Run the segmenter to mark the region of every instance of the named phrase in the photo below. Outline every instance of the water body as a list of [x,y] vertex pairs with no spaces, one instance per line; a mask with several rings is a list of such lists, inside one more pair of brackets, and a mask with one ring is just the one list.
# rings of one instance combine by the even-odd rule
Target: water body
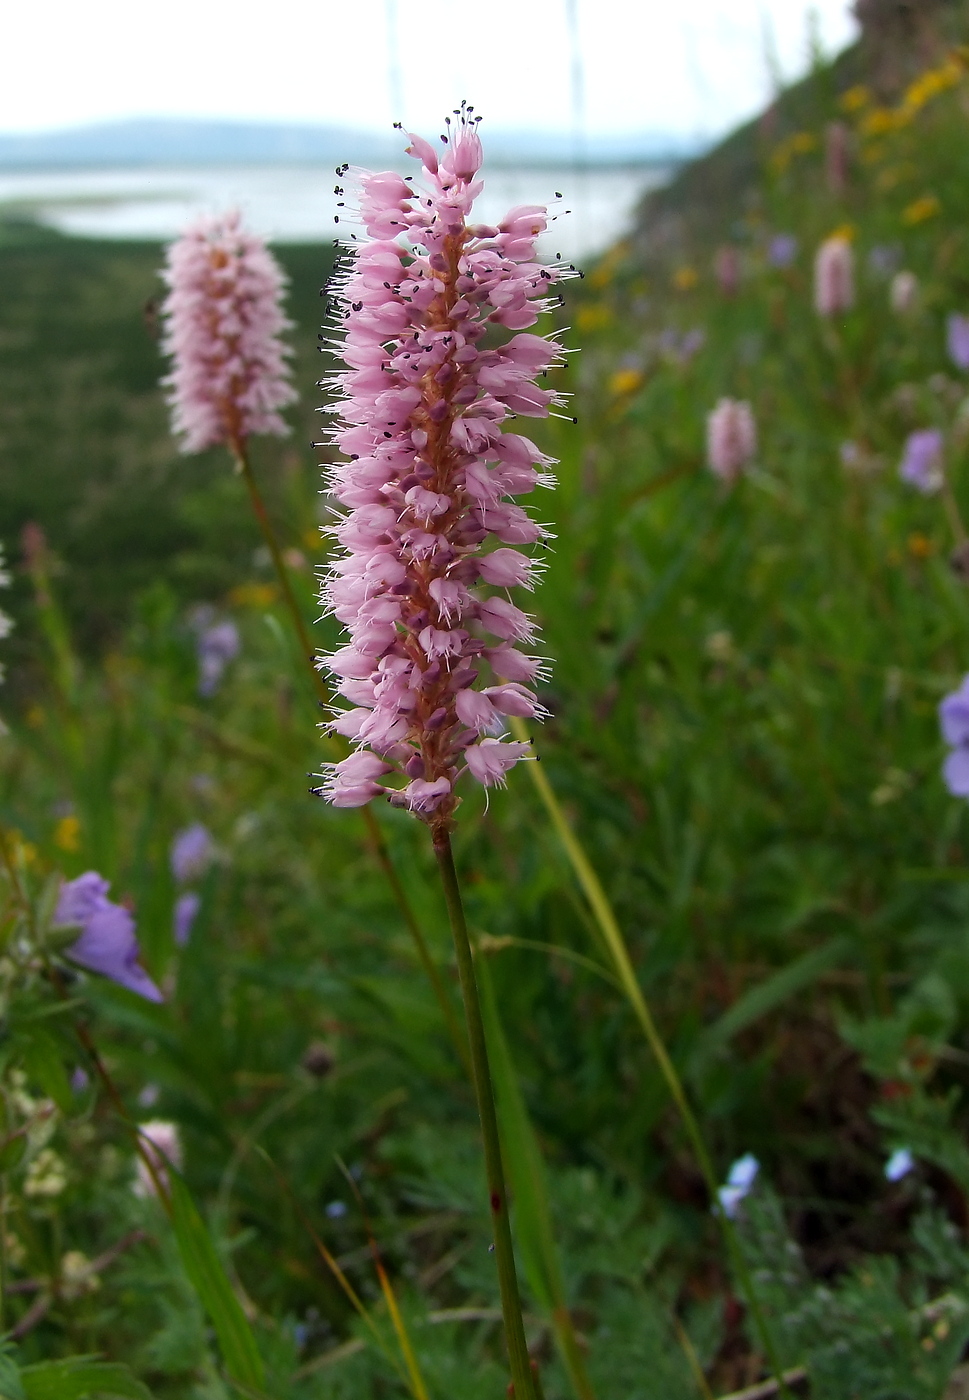
[[[170,239],[196,217],[239,207],[251,228],[277,242],[313,242],[356,228],[338,202],[332,169],[275,165],[250,167],[97,169],[0,173],[0,210],[18,210],[70,235],[122,239]],[[668,179],[669,168],[636,166],[581,169],[549,166],[485,169],[486,187],[474,210],[483,221],[496,222],[512,205],[547,204],[554,219],[542,245],[546,256],[558,252],[568,259],[586,258],[603,250],[626,232],[641,194]]]

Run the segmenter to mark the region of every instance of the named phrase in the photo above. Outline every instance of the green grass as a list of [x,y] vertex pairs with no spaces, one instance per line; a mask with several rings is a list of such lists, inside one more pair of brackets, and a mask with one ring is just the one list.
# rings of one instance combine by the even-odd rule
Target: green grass
[[[823,80],[805,91],[802,124],[818,143],[784,164],[762,131],[744,156],[758,177],[743,207],[681,214],[675,240],[663,243],[655,221],[601,262],[559,315],[574,355],[558,384],[574,394],[579,423],[546,424],[541,445],[561,459],[559,490],[535,503],[557,535],[536,605],[554,667],[542,761],[613,901],[640,979],[698,1111],[719,1172],[752,1150],[765,1175],[741,1231],[786,1361],[808,1363],[815,1398],[938,1396],[964,1341],[959,1306],[945,1327],[919,1307],[946,1291],[969,1302],[966,1066],[969,1061],[969,833],[964,805],[944,791],[936,707],[969,663],[969,594],[946,562],[952,541],[941,502],[913,495],[895,475],[906,432],[932,423],[947,429],[953,489],[969,510],[963,379],[945,360],[944,316],[969,304],[964,76],[899,128],[873,140]],[[1,246],[0,538],[36,519],[62,562],[53,582],[82,656],[75,691],[59,694],[26,578],[17,578],[0,773],[0,821],[33,845],[27,880],[98,867],[133,904],[148,964],[169,995],[158,1010],[91,979],[78,1010],[51,1021],[66,1069],[82,1061],[69,1022],[84,1015],[132,1112],[179,1123],[188,1183],[253,1323],[274,1395],[348,1400],[407,1393],[367,1333],[314,1248],[308,1222],[340,1260],[396,1356],[360,1210],[338,1163],[357,1179],[432,1397],[499,1397],[505,1386],[472,1099],[398,912],[365,845],[359,816],[309,801],[304,775],[321,762],[316,710],[248,517],[242,487],[219,454],[181,460],[167,441],[157,351],[142,319],[160,253],[147,246],[76,242],[21,230]],[[526,775],[517,771],[508,792],[463,808],[456,853],[522,1098],[509,1097],[516,1136],[529,1143],[522,1102],[542,1152],[566,1296],[599,1400],[699,1395],[672,1321],[683,1322],[716,1395],[754,1378],[758,1368],[699,1174],[630,1008],[587,960],[604,960],[591,919]],[[67,1162],[67,1187],[54,1197],[23,1194],[41,1131],[6,1180],[14,1280],[54,1277],[68,1249],[96,1258],[132,1229],[145,1234],[101,1270],[99,1290],[59,1296],[19,1345],[21,1362],[100,1351],[166,1397],[226,1395],[216,1348],[157,1203],[132,1196],[132,1146],[105,1096],[86,1089],[47,1144]],[[284,541],[308,557],[295,579],[310,616],[316,519],[314,343],[328,249],[286,249],[302,401],[292,441],[257,445],[257,466]],[[454,990],[446,922],[423,830],[389,810],[380,820],[437,962]],[[174,948],[168,846],[175,831],[198,818],[220,845],[189,947]],[[756,465],[728,492],[704,468],[704,416],[723,393],[751,399],[761,435]],[[851,223],[858,260],[858,307],[838,323],[821,325],[811,307],[810,260],[821,237]],[[212,700],[198,697],[189,606],[207,600],[241,625],[243,650]],[[0,1081],[12,1126],[45,1086],[17,1077],[34,1024],[9,996]],[[886,244],[920,277],[919,308],[900,318],[867,254]],[[548,1400],[572,1394],[538,1296],[525,1306]],[[847,192],[827,190],[819,141],[836,115],[856,133]],[[739,247],[743,276],[735,298],[718,292],[710,258],[724,241]],[[763,250],[774,232],[796,233],[802,248],[790,270],[770,269]],[[687,364],[665,351],[663,332],[699,327],[707,339]],[[905,1143],[917,1153],[917,1171],[896,1185],[882,1175],[888,1152]],[[846,472],[838,449],[859,442],[874,470]],[[24,1317],[32,1293],[10,1294],[5,1325]],[[930,194],[939,210],[917,223],[905,211]]]

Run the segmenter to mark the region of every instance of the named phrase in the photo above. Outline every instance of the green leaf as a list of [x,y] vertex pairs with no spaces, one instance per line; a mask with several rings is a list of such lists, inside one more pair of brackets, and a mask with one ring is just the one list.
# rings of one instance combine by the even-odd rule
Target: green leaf
[[805,954],[773,974],[738,998],[718,1020],[704,1030],[692,1052],[693,1068],[697,1067],[718,1051],[735,1035],[814,981],[843,958],[849,946],[847,940],[838,938]]
[[0,1147],[0,1173],[6,1172],[15,1169],[23,1158],[27,1145],[26,1131],[22,1130],[7,1138]]
[[0,1343],[0,1400],[27,1400],[20,1374],[19,1368],[9,1350],[9,1343]]
[[183,1180],[173,1168],[167,1167],[175,1233],[183,1265],[190,1282],[214,1326],[227,1371],[231,1379],[250,1390],[263,1391],[265,1384],[265,1372],[250,1325],[232,1288],[205,1224]]
[[24,1062],[28,1075],[38,1083],[44,1092],[66,1116],[74,1111],[73,1097],[57,1040],[47,1031],[34,1024],[22,1033]]
[[[151,1393],[145,1385],[138,1380],[125,1364],[101,1361],[93,1357],[73,1357],[57,1361],[39,1363],[23,1367],[20,1372],[21,1394],[27,1400],[81,1400],[90,1396],[124,1397],[124,1400],[151,1400]],[[17,1396],[11,1395],[10,1400],[17,1400]]]
[[544,1161],[518,1081],[500,1019],[486,957],[476,958],[476,971],[481,993],[481,1002],[501,1135],[502,1157],[514,1200],[515,1232],[527,1281],[535,1297],[551,1316],[555,1336],[575,1392],[581,1400],[595,1400],[567,1306],[559,1254],[555,1241]]

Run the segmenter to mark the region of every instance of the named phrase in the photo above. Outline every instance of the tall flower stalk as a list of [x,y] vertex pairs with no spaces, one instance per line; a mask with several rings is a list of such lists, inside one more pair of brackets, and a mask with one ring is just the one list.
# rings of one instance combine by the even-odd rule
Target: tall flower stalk
[[[280,411],[298,398],[290,381],[289,350],[282,336],[291,326],[282,309],[286,277],[263,240],[245,229],[237,212],[198,221],[170,246],[162,276],[169,289],[162,310],[165,331],[163,345],[173,364],[164,382],[172,415],[172,430],[186,454],[225,445],[244,481],[320,703],[329,705],[331,696],[314,661],[314,647],[252,467],[249,451],[249,437],[260,434],[285,435],[290,431]],[[467,1056],[452,1006],[372,811],[363,813],[368,837],[410,933],[460,1058]]]
[[544,666],[533,652],[535,622],[507,596],[510,588],[533,588],[542,562],[524,549],[541,545],[548,533],[514,499],[551,483],[549,461],[528,438],[504,429],[514,416],[545,418],[559,400],[534,382],[562,357],[557,342],[530,332],[566,269],[536,260],[535,241],[547,225],[544,208],[515,208],[498,227],[470,222],[482,156],[475,120],[463,106],[440,152],[415,135],[407,151],[423,164],[421,185],[392,172],[362,175],[360,212],[369,240],[349,245],[346,264],[335,283],[339,353],[347,367],[333,381],[339,393],[335,442],[347,460],[332,468],[328,485],[340,508],[332,532],[340,547],[323,584],[322,602],[347,627],[349,643],[322,661],[350,708],[337,712],[331,727],[358,746],[349,758],[326,767],[319,792],[337,806],[364,806],[377,797],[410,811],[430,829],[450,920],[464,1004],[484,1150],[497,1268],[516,1400],[533,1400],[535,1390],[525,1342],[492,1085],[472,952],[451,847],[451,834],[462,791],[503,785],[512,766],[532,756],[529,744],[503,737],[508,719],[539,718],[545,713],[532,687]]

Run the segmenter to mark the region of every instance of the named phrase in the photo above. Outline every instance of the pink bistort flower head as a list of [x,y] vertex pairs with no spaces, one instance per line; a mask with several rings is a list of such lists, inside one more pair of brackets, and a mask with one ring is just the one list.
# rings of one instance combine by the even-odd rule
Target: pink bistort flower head
[[332,467],[328,485],[343,511],[332,532],[342,547],[323,586],[323,603],[349,630],[349,643],[321,661],[352,708],[339,713],[331,726],[358,746],[349,758],[327,767],[320,793],[339,806],[359,806],[382,794],[439,829],[446,828],[457,802],[455,785],[465,772],[487,787],[502,783],[514,763],[530,756],[528,744],[502,738],[508,716],[534,718],[544,713],[532,687],[544,668],[531,651],[537,629],[532,618],[507,597],[508,588],[533,586],[542,564],[526,551],[549,536],[514,500],[552,482],[549,459],[525,436],[505,430],[513,416],[543,418],[560,399],[535,381],[562,358],[559,344],[528,330],[550,304],[550,291],[574,269],[544,265],[535,258],[535,241],[546,226],[546,211],[534,206],[517,207],[496,227],[469,221],[480,189],[481,148],[475,122],[464,108],[440,151],[413,135],[409,150],[424,166],[421,186],[392,172],[362,175],[360,209],[370,240],[352,245],[336,289],[343,335],[337,349],[349,368],[334,381],[342,392],[335,442],[348,460]]
[[280,337],[289,326],[280,306],[286,278],[262,239],[244,229],[237,211],[224,216],[200,220],[170,246],[162,276],[169,289],[162,310],[165,326],[163,346],[174,362],[165,383],[172,412],[173,430],[187,453],[222,444],[237,446],[252,434],[285,434],[289,431],[278,411],[298,397],[291,385],[287,356],[291,353]]
[[854,304],[854,257],[850,240],[839,234],[830,237],[821,243],[815,256],[814,279],[815,308],[820,316],[831,317],[850,311]]
[[707,420],[707,452],[709,469],[724,481],[730,483],[736,480],[744,467],[754,456],[756,449],[756,425],[751,405],[745,401],[738,401],[725,397],[720,399]]

